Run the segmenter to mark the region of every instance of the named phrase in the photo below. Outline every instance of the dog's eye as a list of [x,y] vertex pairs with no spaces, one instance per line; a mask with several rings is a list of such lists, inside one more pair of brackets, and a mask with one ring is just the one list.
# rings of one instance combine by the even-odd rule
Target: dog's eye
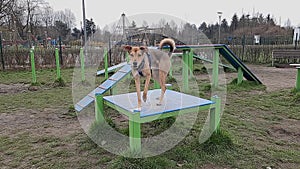
[[139,53],[138,55],[139,57],[143,55]]
[[130,56],[133,57],[134,56],[131,52]]

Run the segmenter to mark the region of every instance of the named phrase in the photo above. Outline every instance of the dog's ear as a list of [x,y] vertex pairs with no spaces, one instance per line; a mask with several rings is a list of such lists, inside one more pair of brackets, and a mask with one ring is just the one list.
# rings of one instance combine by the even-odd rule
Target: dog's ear
[[126,46],[123,46],[123,49],[126,51],[131,51],[132,50],[132,46],[128,45],[124,45]]
[[147,51],[149,49],[145,46],[140,46],[140,50],[145,51]]

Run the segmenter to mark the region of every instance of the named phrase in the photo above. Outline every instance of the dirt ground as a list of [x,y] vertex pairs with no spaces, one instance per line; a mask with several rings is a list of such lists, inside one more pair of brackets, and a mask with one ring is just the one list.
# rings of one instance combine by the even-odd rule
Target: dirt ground
[[261,65],[248,65],[249,69],[258,77],[267,88],[267,91],[274,91],[282,89],[291,88],[295,86],[297,69],[291,68],[280,68],[268,67]]
[[[55,110],[46,107],[43,111],[29,110],[24,110],[19,113],[10,114],[4,113],[0,113],[0,135],[11,135],[12,137],[23,132],[28,132],[33,133],[38,135],[43,134],[51,136],[52,135],[63,137],[68,136],[75,133],[82,132],[82,130],[77,118],[66,118]],[[295,85],[296,73],[296,69],[290,68],[280,68],[268,67],[261,65],[248,65],[249,69],[260,79],[267,88],[269,92],[283,89],[287,88],[291,88]],[[0,94],[8,95],[20,92],[27,92],[29,85],[25,84],[14,84],[10,85],[0,84]],[[273,132],[274,137],[281,137],[279,136],[286,132],[281,130],[282,127],[275,126],[271,129],[277,132]],[[228,79],[232,79],[237,77],[236,73],[228,73],[226,75]]]

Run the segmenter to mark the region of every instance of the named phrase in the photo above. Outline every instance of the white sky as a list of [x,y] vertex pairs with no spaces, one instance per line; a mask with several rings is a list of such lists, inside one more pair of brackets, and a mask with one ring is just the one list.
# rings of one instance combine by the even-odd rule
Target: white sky
[[[300,0],[230,0],[210,0],[206,1],[196,0],[173,1],[159,0],[126,0],[122,1],[110,0],[85,0],[86,12],[86,18],[93,18],[95,24],[100,26],[101,30],[106,25],[119,20],[121,15],[123,12],[128,16],[146,13],[157,13],[166,14],[183,19],[198,26],[204,21],[209,24],[217,23],[218,19],[217,11],[223,11],[222,18],[226,18],[229,24],[234,13],[237,13],[239,18],[243,13],[252,15],[255,12],[263,13],[265,17],[268,14],[274,17],[277,24],[285,25],[289,18],[292,26],[300,26]],[[80,27],[80,22],[82,19],[82,0],[44,0],[52,6],[55,11],[67,9],[71,9],[75,15],[77,20],[77,27]]]

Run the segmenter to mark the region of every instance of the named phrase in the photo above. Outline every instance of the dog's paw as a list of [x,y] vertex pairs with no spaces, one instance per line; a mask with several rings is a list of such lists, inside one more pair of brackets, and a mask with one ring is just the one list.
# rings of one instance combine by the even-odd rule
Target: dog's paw
[[147,100],[147,94],[143,94],[143,101],[146,102]]
[[132,110],[134,111],[132,112],[141,112],[141,108],[136,108]]

